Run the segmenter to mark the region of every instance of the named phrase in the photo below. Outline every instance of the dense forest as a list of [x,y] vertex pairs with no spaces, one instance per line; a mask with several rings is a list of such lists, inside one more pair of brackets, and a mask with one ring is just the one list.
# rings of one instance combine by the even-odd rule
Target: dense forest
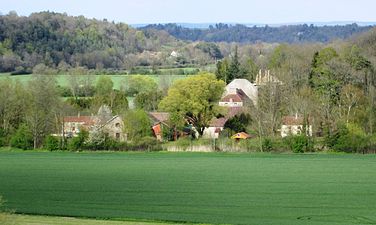
[[49,67],[71,67],[82,66],[92,69],[97,69],[108,68],[119,69],[132,67],[135,61],[142,61],[142,58],[135,58],[136,55],[140,55],[145,52],[154,52],[158,50],[163,46],[169,46],[173,48],[180,43],[176,39],[163,32],[145,32],[134,29],[123,23],[114,23],[105,20],[101,21],[94,19],[87,19],[82,16],[76,17],[68,16],[64,14],[48,12],[34,13],[27,17],[18,16],[15,12],[10,12],[8,15],[0,16],[0,71],[9,71],[29,69],[41,63]]
[[[19,74],[35,72],[56,73],[66,73],[69,69],[79,67],[89,70],[94,70],[100,73],[115,73],[126,70],[130,71],[140,66],[149,68],[170,67],[204,66],[210,64],[214,64],[217,60],[227,56],[233,51],[234,43],[243,45],[239,50],[251,48],[253,55],[255,51],[260,51],[259,47],[249,46],[254,42],[260,45],[265,44],[262,51],[269,51],[277,43],[285,42],[290,43],[306,43],[319,42],[324,43],[334,39],[344,39],[354,34],[369,30],[372,27],[360,27],[355,24],[343,26],[321,27],[302,25],[275,27],[248,27],[241,25],[218,24],[207,29],[189,29],[174,24],[160,25],[152,25],[139,29],[135,29],[124,23],[116,23],[105,20],[88,19],[82,16],[75,17],[60,13],[46,12],[34,13],[27,17],[18,16],[16,12],[11,12],[6,15],[0,16],[0,72],[11,72]],[[55,69],[47,72],[46,68]]]
[[194,41],[221,42],[228,42],[251,43],[259,42],[278,43],[293,43],[316,42],[328,42],[335,39],[345,39],[355,34],[366,31],[372,28],[372,26],[359,26],[356,24],[351,24],[343,26],[317,26],[304,24],[300,25],[291,25],[276,27],[272,27],[268,26],[260,27],[255,26],[251,27],[239,24],[231,25],[220,23],[214,26],[210,25],[209,29],[187,28],[174,24],[154,24],[143,27],[142,30],[149,30],[153,29],[166,31],[171,35],[179,39]]

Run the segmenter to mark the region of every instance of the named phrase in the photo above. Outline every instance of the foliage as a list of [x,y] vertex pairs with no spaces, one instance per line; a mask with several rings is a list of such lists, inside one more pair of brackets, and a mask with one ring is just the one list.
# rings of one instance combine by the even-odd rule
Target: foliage
[[57,90],[56,85],[56,80],[53,76],[49,75],[33,75],[33,79],[29,81],[27,87],[30,95],[25,96],[28,100],[27,105],[27,109],[26,120],[29,126],[33,136],[34,149],[40,147],[44,139],[44,137],[52,133],[56,130],[56,118],[60,111],[59,108],[60,101]]
[[154,91],[156,91],[158,87],[157,82],[156,84],[155,80],[148,76],[138,75],[133,75],[128,78],[127,92],[128,96],[133,96],[139,93],[146,93]]
[[204,52],[209,54],[210,56],[211,57],[215,59],[219,59],[223,58],[223,56],[218,46],[214,43],[200,42],[200,43],[196,45],[196,48],[200,49]]
[[273,143],[272,139],[268,138],[263,138],[262,141],[262,151],[267,152],[269,152],[273,150],[274,149],[273,147]]
[[163,44],[168,43],[174,44],[176,41],[171,38],[149,32],[148,37],[141,31],[136,30],[123,23],[112,23],[106,20],[87,19],[82,16],[77,17],[69,16],[65,14],[49,12],[42,12],[38,13],[33,13],[28,17],[13,15],[4,15],[0,16],[1,31],[0,38],[0,54],[6,57],[0,57],[0,71],[13,71],[20,66],[25,66],[29,69],[34,68],[35,72],[57,73],[59,70],[51,68],[58,67],[63,71],[78,65],[86,67],[89,69],[102,69],[113,68],[118,69],[130,67],[129,55],[137,54],[146,50],[154,50]]
[[29,127],[25,124],[21,124],[20,126],[12,136],[10,140],[10,145],[13,147],[19,148],[24,150],[28,150],[33,148],[33,137]]
[[346,124],[348,125],[340,125],[337,131],[326,139],[326,145],[336,151],[352,153],[358,153],[362,152],[368,148],[369,144],[369,138],[361,128],[357,124],[351,123]]
[[185,121],[183,120],[187,119],[195,126],[201,135],[205,127],[208,127],[210,121],[219,111],[217,104],[223,92],[225,84],[221,81],[217,81],[214,74],[205,73],[190,77],[183,80],[179,80],[174,83],[169,90],[167,96],[160,102],[159,107],[162,110],[170,112],[172,123],[183,125]]
[[60,143],[58,138],[54,136],[49,135],[49,136],[46,137],[44,141],[43,148],[47,150],[52,151],[59,150],[60,148]]
[[88,138],[89,138],[89,132],[83,129],[81,129],[77,136],[72,138],[68,141],[68,150],[73,151],[83,150],[86,147]]
[[176,24],[171,23],[169,24],[153,24],[142,28],[142,30],[158,30],[165,31],[179,39],[195,41],[220,42],[240,42],[245,43],[261,41],[261,42],[278,43],[295,43],[318,42],[328,42],[335,39],[342,38],[347,38],[357,33],[360,33],[371,29],[371,26],[362,27],[355,24],[350,24],[343,26],[317,26],[304,24],[298,25],[291,25],[278,27],[262,26],[257,26],[249,27],[245,25],[236,24],[236,25],[223,24],[223,23],[216,24],[208,29],[186,28]]
[[142,109],[146,111],[155,111],[158,109],[158,105],[161,100],[162,100],[163,96],[163,92],[162,91],[154,90],[150,90],[152,91],[142,92],[139,93],[135,96],[134,103],[136,107],[137,108]]
[[225,130],[227,128],[231,130],[234,133],[242,132],[246,132],[247,125],[251,122],[251,118],[249,114],[247,114],[241,113],[240,115],[236,115],[233,117],[227,120],[224,126]]
[[129,140],[135,140],[148,136],[152,136],[151,124],[150,119],[146,112],[144,110],[140,109],[135,109],[137,110],[130,110],[126,112],[124,118],[126,118],[124,121],[124,129],[127,134]]
[[291,135],[284,138],[284,141],[292,152],[296,153],[313,152],[314,150],[314,145],[313,138],[310,137],[304,134],[299,134],[301,135]]

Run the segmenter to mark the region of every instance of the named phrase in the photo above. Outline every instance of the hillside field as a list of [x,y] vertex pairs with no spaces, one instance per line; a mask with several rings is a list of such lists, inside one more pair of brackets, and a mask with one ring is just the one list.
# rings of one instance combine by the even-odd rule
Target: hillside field
[[0,193],[6,201],[5,206],[17,213],[40,215],[66,216],[118,220],[158,221],[223,224],[376,224],[376,155],[314,154],[255,154],[194,153],[104,153],[32,152],[2,152],[0,154]]
[[[128,78],[134,75],[104,75],[106,76],[110,76],[114,84],[114,88],[116,89],[120,89],[121,87],[126,85],[127,83]],[[161,78],[166,80],[165,81],[165,82],[170,83],[178,79],[183,79],[190,75],[142,75],[144,76],[148,76],[153,78],[158,83],[160,82]],[[0,73],[0,80],[9,78],[12,80],[17,80],[22,83],[25,84],[32,78],[32,75],[14,75],[12,76],[8,73]],[[69,84],[68,75],[52,75],[56,77],[57,84],[61,86],[68,86]],[[96,80],[103,75],[81,75],[84,76],[90,76],[94,86],[96,81]]]

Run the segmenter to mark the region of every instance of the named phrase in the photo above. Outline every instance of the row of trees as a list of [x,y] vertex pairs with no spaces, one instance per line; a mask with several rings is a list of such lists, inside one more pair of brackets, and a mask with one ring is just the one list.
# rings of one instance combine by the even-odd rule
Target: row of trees
[[264,26],[256,27],[258,26],[249,27],[239,24],[234,25],[222,24],[221,23],[209,27],[209,29],[187,28],[174,24],[154,24],[141,28],[145,30],[155,29],[165,31],[178,39],[196,41],[219,42],[253,43],[259,41],[273,43],[293,43],[316,42],[328,42],[335,39],[342,39],[347,38],[357,33],[360,33],[368,30],[372,28],[371,26],[362,27],[355,24],[351,24],[343,26],[317,26],[304,24],[302,25],[292,25],[276,27]]

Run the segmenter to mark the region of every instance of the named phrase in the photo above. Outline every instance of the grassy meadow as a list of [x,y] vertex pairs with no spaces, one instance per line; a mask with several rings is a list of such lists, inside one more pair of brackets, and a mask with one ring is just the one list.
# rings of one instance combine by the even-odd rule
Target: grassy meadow
[[[157,83],[161,83],[161,79],[165,79],[165,82],[170,83],[178,79],[183,79],[190,75],[142,75],[144,76],[148,76],[154,78]],[[114,88],[116,89],[120,89],[121,87],[126,85],[127,83],[128,78],[134,75],[104,75],[106,76],[110,76],[114,84]],[[0,80],[9,78],[13,80],[17,80],[22,83],[25,84],[32,78],[32,75],[14,75],[12,76],[8,73],[0,73]],[[57,83],[60,86],[68,86],[69,84],[69,75],[52,75],[56,77]],[[101,75],[81,75],[84,76],[90,76],[94,85],[96,81]]]
[[0,193],[6,201],[5,206],[17,213],[40,215],[65,216],[116,220],[157,221],[222,224],[376,224],[376,155],[286,154],[240,154],[206,153],[77,153],[59,152],[55,153],[43,152],[0,152]]

